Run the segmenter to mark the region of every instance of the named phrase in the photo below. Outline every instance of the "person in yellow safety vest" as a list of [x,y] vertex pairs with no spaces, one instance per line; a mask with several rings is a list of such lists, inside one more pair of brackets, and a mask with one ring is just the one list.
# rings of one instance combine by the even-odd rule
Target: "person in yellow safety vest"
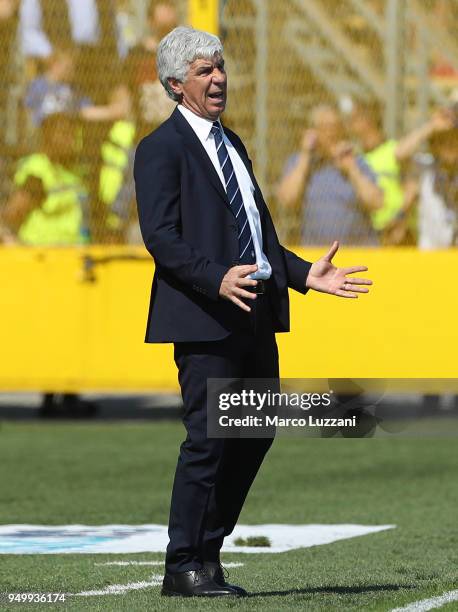
[[[14,179],[16,188],[9,198],[1,215],[0,231],[5,242],[18,242],[28,245],[45,246],[78,244],[84,240],[82,235],[83,203],[87,197],[87,192],[80,178],[73,168],[78,150],[78,123],[67,114],[53,114],[45,118],[40,129],[40,150],[20,160]],[[48,392],[44,394],[39,414],[44,417],[59,416],[86,417],[93,416],[97,408],[94,403],[81,400],[76,393],[58,394]]]
[[126,171],[129,165],[129,157],[130,153],[133,149],[136,130],[135,124],[131,121],[127,120],[118,120],[113,125],[109,131],[106,139],[102,144],[101,149],[102,167],[101,165],[99,184],[99,199],[108,207],[106,220],[108,228],[115,231],[120,229],[123,223],[123,219],[113,209],[113,205],[123,185],[125,179]]
[[7,241],[18,242],[28,245],[69,245],[83,242],[83,237],[81,232],[83,213],[82,209],[87,193],[80,178],[73,169],[78,140],[75,121],[69,116],[62,114],[55,114],[46,118],[41,127],[41,150],[20,160],[14,179],[16,188],[11,195],[2,214],[2,220],[10,232]]
[[373,227],[382,234],[382,242],[389,245],[410,244],[415,241],[416,221],[412,214],[417,194],[417,188],[414,181],[404,179],[402,175],[402,165],[409,161],[430,136],[454,128],[454,113],[449,109],[438,109],[426,123],[399,139],[386,139],[384,134],[382,111],[376,100],[370,102],[360,102],[355,104],[350,117],[349,128],[353,135],[360,143],[364,153],[365,160],[369,166],[378,176],[378,183],[384,194],[383,206],[372,214]]

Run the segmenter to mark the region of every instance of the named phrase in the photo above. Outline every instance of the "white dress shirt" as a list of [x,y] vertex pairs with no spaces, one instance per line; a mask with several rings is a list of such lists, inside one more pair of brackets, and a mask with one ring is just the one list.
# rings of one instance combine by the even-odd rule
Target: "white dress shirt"
[[[262,232],[259,212],[254,199],[254,187],[246,167],[235,148],[225,134],[221,125],[223,137],[235,174],[241,193],[252,235],[255,250],[256,262],[258,269],[254,274],[249,276],[254,279],[265,280],[270,278],[272,270],[263,249]],[[178,108],[196,134],[209,157],[225,189],[226,189],[224,176],[218,158],[215,141],[211,130],[213,122],[197,115],[180,104]]]

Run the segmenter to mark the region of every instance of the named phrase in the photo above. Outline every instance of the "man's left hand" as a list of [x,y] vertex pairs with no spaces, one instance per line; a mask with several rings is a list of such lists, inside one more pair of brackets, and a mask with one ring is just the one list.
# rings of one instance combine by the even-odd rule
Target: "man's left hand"
[[339,268],[332,264],[332,259],[340,246],[336,240],[327,254],[322,257],[311,266],[306,282],[306,287],[321,292],[346,298],[357,298],[359,293],[368,293],[367,285],[372,285],[372,281],[368,279],[351,277],[347,278],[347,274],[353,274],[359,272],[364,272],[369,269],[365,266],[355,266]]

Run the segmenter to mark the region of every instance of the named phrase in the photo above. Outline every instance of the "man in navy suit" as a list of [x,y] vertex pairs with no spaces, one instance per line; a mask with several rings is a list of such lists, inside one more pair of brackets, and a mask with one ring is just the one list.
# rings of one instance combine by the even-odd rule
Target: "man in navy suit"
[[146,335],[146,342],[173,342],[184,406],[183,421],[188,434],[181,446],[172,493],[163,595],[200,596],[243,596],[246,591],[225,581],[219,555],[224,537],[232,532],[249,489],[272,439],[212,439],[207,437],[207,378],[279,378],[276,332],[289,332],[288,286],[304,294],[310,289],[352,299],[368,291],[369,280],[345,277],[350,273],[367,270],[364,266],[338,269],[331,263],[339,244],[335,242],[328,253],[312,265],[280,245],[267,207],[253,173],[252,165],[242,141],[235,133],[221,125],[220,116],[226,105],[227,83],[221,43],[216,36],[187,27],[178,27],[161,40],[157,56],[159,77],[169,96],[179,104],[169,119],[139,143],[134,164],[139,218],[143,239],[156,264]]

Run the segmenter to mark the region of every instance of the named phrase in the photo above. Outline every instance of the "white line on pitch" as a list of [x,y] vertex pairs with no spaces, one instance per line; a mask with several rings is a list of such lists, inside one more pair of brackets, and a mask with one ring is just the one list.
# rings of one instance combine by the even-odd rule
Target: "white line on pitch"
[[159,566],[164,565],[164,561],[115,561],[111,562],[102,562],[96,563],[93,565],[102,566]]
[[150,581],[144,581],[133,583],[110,585],[104,589],[87,591],[78,592],[73,595],[86,597],[90,596],[111,595],[118,595],[133,590],[139,590],[157,586],[162,585],[163,577],[160,575],[153,575]]
[[446,604],[458,600],[458,589],[443,594],[443,595],[434,597],[427,599],[422,600],[409,604],[404,607],[398,608],[393,609],[392,612],[425,612],[432,609],[436,609],[441,607]]
[[[95,565],[100,566],[163,566],[165,561],[113,561],[111,562],[105,562],[95,563]],[[222,563],[225,568],[229,568],[242,567],[245,563],[231,562],[226,563]]]

